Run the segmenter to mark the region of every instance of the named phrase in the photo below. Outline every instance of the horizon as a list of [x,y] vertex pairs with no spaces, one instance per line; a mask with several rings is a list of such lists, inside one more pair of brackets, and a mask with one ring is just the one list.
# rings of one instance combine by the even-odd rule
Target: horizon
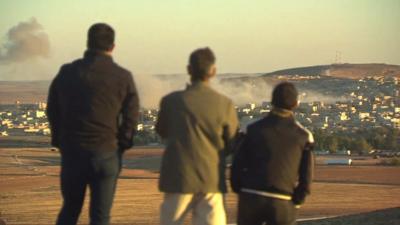
[[[321,66],[342,65],[378,65],[395,66],[399,66],[400,68],[400,64],[377,63],[341,63],[335,64],[337,63],[334,63],[330,64],[319,64],[303,66],[293,67],[286,67],[272,71],[262,72],[253,72],[249,73],[245,72],[231,72],[217,73],[217,79],[219,79],[219,76],[230,76],[228,75],[235,76],[257,76],[270,75],[270,73],[273,73],[279,71],[286,70],[303,68]],[[47,79],[40,79],[26,80],[22,79],[14,80],[13,79],[5,80],[0,79],[0,82],[45,82],[52,81],[53,77],[51,77]],[[162,74],[141,74],[138,76],[151,76],[155,77],[162,76],[186,76],[189,74],[185,73],[164,73]],[[135,77],[135,74],[132,75]]]

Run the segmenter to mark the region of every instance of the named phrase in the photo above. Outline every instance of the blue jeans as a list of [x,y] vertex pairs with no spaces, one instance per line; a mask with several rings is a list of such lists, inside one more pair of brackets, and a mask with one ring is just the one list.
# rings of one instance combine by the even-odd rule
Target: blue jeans
[[57,225],[76,225],[83,205],[87,186],[90,188],[90,225],[109,225],[110,219],[110,213],[114,197],[117,181],[121,168],[121,154],[117,151],[99,155],[83,153],[77,154],[62,154],[61,171],[61,189],[63,200],[63,205],[57,220]]

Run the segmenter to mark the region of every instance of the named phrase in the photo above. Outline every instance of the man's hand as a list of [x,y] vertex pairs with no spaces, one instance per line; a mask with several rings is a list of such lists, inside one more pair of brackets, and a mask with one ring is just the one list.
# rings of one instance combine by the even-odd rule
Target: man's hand
[[306,199],[307,194],[306,190],[303,190],[305,189],[299,186],[297,187],[296,187],[292,196],[292,202],[297,206],[302,205],[305,201],[305,197]]

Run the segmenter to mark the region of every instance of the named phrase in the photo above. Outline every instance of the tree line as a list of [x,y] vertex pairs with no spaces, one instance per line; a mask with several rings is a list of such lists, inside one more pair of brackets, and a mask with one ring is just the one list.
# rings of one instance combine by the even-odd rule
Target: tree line
[[316,150],[327,151],[331,153],[335,153],[339,151],[349,150],[355,153],[362,154],[366,154],[372,150],[379,150],[400,151],[399,143],[400,141],[400,131],[397,129],[389,127],[380,127],[376,128],[362,129],[356,131],[340,132],[332,132],[320,129],[313,130],[314,136],[316,143]]
[[[336,153],[339,151],[344,151],[349,150],[354,153],[359,154],[367,154],[372,150],[381,150],[400,151],[400,130],[389,127],[381,127],[377,128],[361,129],[357,131],[347,131],[335,132],[319,129],[312,130],[316,144],[315,150],[320,151],[328,151],[331,153]],[[160,137],[153,131],[149,131],[138,131],[136,136],[134,138],[134,145],[140,145],[159,144],[163,142]]]

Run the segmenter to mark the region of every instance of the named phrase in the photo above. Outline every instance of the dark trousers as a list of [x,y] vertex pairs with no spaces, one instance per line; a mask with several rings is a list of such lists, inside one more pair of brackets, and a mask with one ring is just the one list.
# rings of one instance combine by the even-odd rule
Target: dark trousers
[[63,200],[63,205],[57,220],[57,225],[76,225],[84,202],[85,193],[88,186],[90,189],[90,225],[109,225],[110,217],[110,213],[115,192],[117,180],[121,169],[121,154],[118,152],[112,152],[101,155],[93,155],[80,153],[76,154],[62,155],[61,172],[61,189]]
[[239,195],[238,216],[238,225],[260,225],[264,224],[271,225],[296,225],[296,210],[294,205],[291,201],[272,198],[257,195],[248,193],[242,193]]

